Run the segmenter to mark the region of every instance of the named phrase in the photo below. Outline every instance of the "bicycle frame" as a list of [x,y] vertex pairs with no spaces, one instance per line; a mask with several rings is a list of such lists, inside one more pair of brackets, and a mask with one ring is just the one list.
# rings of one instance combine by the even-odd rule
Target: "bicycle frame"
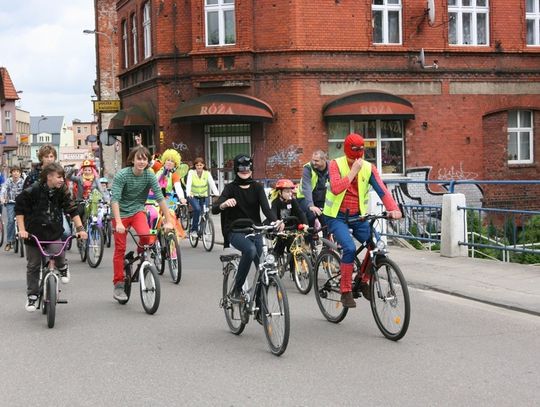
[[[147,259],[149,259],[149,252],[151,248],[155,245],[155,242],[150,244],[140,245],[136,238],[137,237],[152,236],[156,238],[156,236],[154,233],[139,235],[135,234],[128,229],[127,231],[137,246],[142,250],[144,250],[131,260],[129,264],[131,265],[139,260],[139,264],[134,272],[131,268],[131,277],[138,275],[138,274],[142,268],[143,270],[146,265],[151,265],[151,262]],[[145,284],[144,279],[138,278],[139,282],[143,290],[147,288]]]

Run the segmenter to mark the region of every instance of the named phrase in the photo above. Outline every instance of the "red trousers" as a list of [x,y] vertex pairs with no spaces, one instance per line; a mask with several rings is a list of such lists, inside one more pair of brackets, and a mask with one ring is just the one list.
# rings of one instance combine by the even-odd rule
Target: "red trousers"
[[[124,282],[124,259],[126,248],[127,230],[125,234],[114,231],[115,248],[113,258],[113,284]],[[148,235],[150,231],[147,221],[146,213],[141,211],[132,216],[120,219],[126,230],[132,227],[138,235]],[[139,244],[143,245],[151,242],[151,236],[141,236]],[[116,229],[116,223],[115,219],[112,219],[112,223],[113,229]]]

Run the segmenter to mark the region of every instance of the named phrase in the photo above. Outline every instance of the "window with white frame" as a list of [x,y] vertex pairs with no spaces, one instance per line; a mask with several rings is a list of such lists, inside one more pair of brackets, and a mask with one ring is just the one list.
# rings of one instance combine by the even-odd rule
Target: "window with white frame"
[[401,14],[402,10],[401,0],[372,0],[372,16],[373,38],[373,43],[380,44],[401,44],[402,40],[401,34],[402,22]]
[[512,110],[508,112],[508,163],[512,164],[533,163],[533,115],[532,111],[522,110]]
[[143,31],[144,53],[144,58],[150,57],[152,53],[151,50],[151,22],[150,3],[149,1],[145,3],[143,10]]
[[127,68],[129,64],[129,60],[128,55],[129,54],[128,49],[128,26],[127,21],[123,21],[122,24],[122,32],[123,52],[123,56],[124,68]]
[[334,159],[344,154],[343,145],[346,135],[353,133],[361,134],[364,138],[365,142],[364,158],[375,165],[381,174],[404,174],[404,128],[403,121],[399,120],[371,120],[361,121],[349,120],[347,121],[330,121],[328,124],[328,153],[330,159]]
[[540,0],[526,0],[526,15],[527,35],[526,39],[527,41],[527,45],[540,46]]
[[137,23],[136,16],[137,15],[133,14],[131,19],[132,25],[132,37],[133,57],[133,63],[136,64],[138,63],[138,49],[137,45],[138,41],[137,40]]
[[51,135],[49,134],[41,134],[40,136],[39,134],[38,141],[41,143],[51,143]]
[[235,10],[235,4],[234,0],[205,0],[206,34],[206,46],[214,46],[231,45],[236,43]]
[[489,4],[488,0],[448,0],[449,26],[449,43],[452,45],[471,45],[475,46],[484,45],[488,45],[489,41]]
[[12,122],[11,111],[7,110],[6,110],[4,114],[5,120],[5,125],[4,129],[5,133],[12,133]]

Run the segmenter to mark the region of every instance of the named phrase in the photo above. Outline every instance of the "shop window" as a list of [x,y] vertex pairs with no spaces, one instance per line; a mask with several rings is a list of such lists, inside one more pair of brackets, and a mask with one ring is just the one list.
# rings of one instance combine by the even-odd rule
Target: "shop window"
[[526,11],[527,41],[527,45],[538,46],[540,45],[540,0],[526,0]]
[[151,32],[150,3],[149,1],[144,4],[143,11],[143,31],[144,53],[144,57],[145,59],[150,57],[152,53],[151,50]]
[[205,0],[206,32],[206,46],[215,46],[232,45],[236,43],[235,10],[235,0]]
[[373,38],[373,43],[378,44],[401,44],[401,30],[402,20],[401,16],[402,10],[401,0],[372,0],[372,16]]
[[489,41],[489,5],[488,0],[448,0],[448,9],[449,21],[448,25],[449,33],[449,43],[452,45],[470,45],[475,46],[484,45],[488,45]]
[[365,154],[364,158],[375,165],[381,174],[404,174],[404,128],[402,120],[378,120],[356,121],[352,120],[350,121],[330,121],[328,125],[328,132],[329,136],[328,151],[330,159],[334,159],[344,154],[343,147],[343,143],[347,135],[352,132],[362,135],[365,140]]
[[517,110],[512,110],[508,112],[508,164],[514,164],[533,163],[533,114],[531,111]]

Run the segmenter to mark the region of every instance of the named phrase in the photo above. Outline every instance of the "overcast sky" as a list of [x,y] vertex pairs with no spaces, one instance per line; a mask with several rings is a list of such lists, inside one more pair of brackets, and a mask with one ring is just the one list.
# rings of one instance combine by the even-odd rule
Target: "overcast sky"
[[0,0],[0,65],[7,69],[17,91],[24,91],[19,95],[21,108],[30,112],[31,116],[48,115],[64,116],[68,123],[76,118],[86,121],[93,119],[91,97],[93,93],[92,87],[96,76],[95,59],[95,36],[82,34],[83,29],[95,29],[94,0]]

